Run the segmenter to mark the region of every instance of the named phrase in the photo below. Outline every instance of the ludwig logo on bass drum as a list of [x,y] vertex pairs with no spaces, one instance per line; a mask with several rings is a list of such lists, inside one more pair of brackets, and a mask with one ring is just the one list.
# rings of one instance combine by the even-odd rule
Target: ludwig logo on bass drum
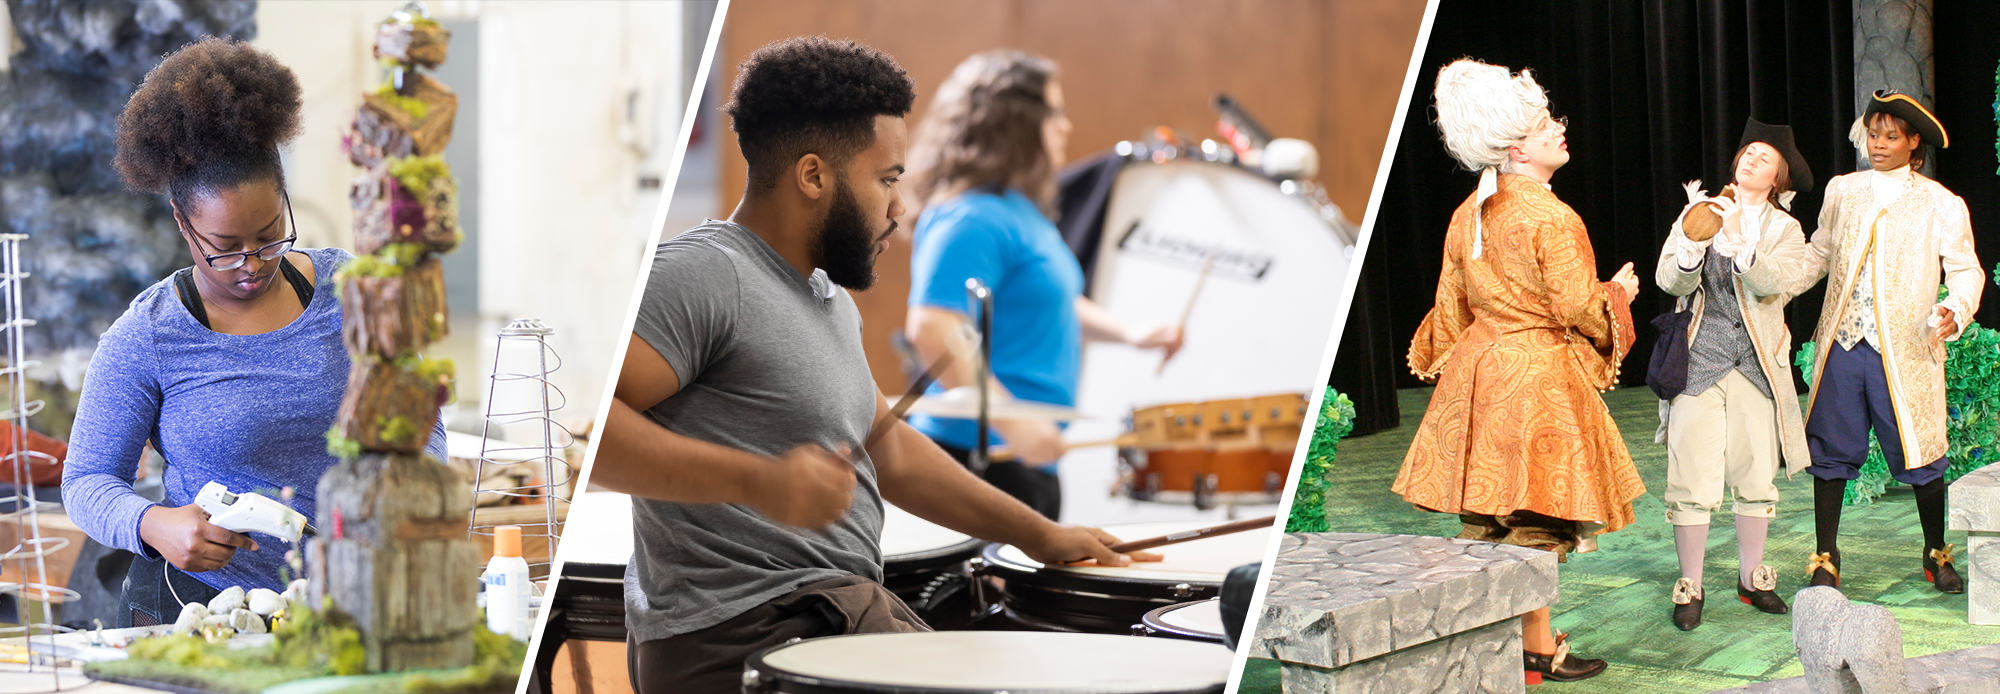
[[1221,244],[1181,236],[1152,227],[1142,221],[1134,223],[1120,240],[1118,246],[1121,251],[1135,255],[1199,269],[1208,263],[1212,254],[1214,264],[1211,274],[1252,282],[1262,281],[1273,265],[1275,258],[1272,254],[1244,249],[1230,249]]

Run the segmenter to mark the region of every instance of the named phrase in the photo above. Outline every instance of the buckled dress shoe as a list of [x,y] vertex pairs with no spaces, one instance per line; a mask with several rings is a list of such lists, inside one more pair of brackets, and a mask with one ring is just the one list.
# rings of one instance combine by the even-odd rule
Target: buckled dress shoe
[[1809,579],[1809,587],[1825,586],[1838,588],[1840,584],[1840,556],[1838,550],[1810,555],[1810,561],[1808,569]]
[[1672,593],[1673,610],[1672,617],[1673,624],[1682,631],[1690,631],[1700,626],[1705,596],[1703,590],[1693,579],[1682,577],[1676,581]]
[[1570,655],[1566,633],[1557,633],[1556,638],[1556,652],[1552,654],[1540,654],[1524,651],[1524,667],[1532,679],[1536,676],[1550,680],[1564,682],[1586,679],[1602,673],[1608,665],[1604,660],[1580,658]]
[[1960,594],[1964,592],[1964,580],[1953,565],[1955,545],[1947,545],[1941,548],[1928,550],[1925,554],[1923,562],[1926,579],[1940,592],[1948,594]]
[[1781,597],[1775,593],[1776,571],[1768,565],[1759,565],[1752,571],[1750,586],[1738,585],[1737,592],[1741,601],[1763,612],[1771,614],[1787,614],[1789,610],[1787,605]]

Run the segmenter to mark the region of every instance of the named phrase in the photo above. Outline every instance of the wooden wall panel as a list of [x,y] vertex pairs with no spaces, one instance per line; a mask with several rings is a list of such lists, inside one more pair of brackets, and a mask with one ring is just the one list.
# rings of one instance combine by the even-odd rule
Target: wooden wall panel
[[[1156,0],[995,0],[987,2],[936,2],[929,0],[734,0],[727,18],[713,79],[733,84],[736,65],[760,45],[790,36],[816,34],[862,41],[894,55],[918,84],[912,128],[928,106],[930,94],[962,59],[979,51],[1008,46],[1044,55],[1058,62],[1074,130],[1066,154],[1074,161],[1166,124],[1193,138],[1215,137],[1214,95],[1230,93],[1275,135],[1311,140],[1321,152],[1320,180],[1351,219],[1361,223],[1425,5],[1421,0]],[[856,296],[864,316],[866,348],[878,383],[892,395],[903,388],[903,376],[887,339],[902,327],[909,284],[908,220],[878,264],[879,285]],[[722,148],[719,196],[713,216],[724,217],[736,204],[744,187],[744,165],[724,122],[717,120]]]

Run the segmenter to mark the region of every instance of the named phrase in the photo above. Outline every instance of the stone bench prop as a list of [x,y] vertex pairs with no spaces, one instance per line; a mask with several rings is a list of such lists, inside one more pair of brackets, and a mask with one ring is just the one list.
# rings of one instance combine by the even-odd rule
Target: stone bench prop
[[1553,604],[1558,596],[1557,559],[1554,553],[1515,546],[1428,536],[1343,533],[1290,533],[1281,542],[1251,655],[1279,660],[1285,692],[1439,692],[1525,692],[1519,615]]
[[2000,625],[2000,465],[1988,465],[1965,475],[1951,484],[1949,491],[1949,529],[1968,532],[1967,550],[1957,564],[1967,580],[1968,620],[1973,625]]

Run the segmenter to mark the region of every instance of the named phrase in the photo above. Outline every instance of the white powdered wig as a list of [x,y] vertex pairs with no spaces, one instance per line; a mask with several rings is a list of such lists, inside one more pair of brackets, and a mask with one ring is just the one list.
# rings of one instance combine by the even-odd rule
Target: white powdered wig
[[[1481,172],[1475,206],[1482,209],[1484,202],[1497,191],[1497,170],[1509,164],[1508,149],[1533,134],[1548,102],[1545,92],[1534,80],[1529,69],[1514,75],[1505,67],[1491,65],[1470,59],[1459,59],[1440,69],[1434,93],[1438,125],[1446,150],[1464,169]],[[1475,213],[1475,234],[1471,258],[1480,258],[1483,254],[1483,215]]]
[[1534,80],[1530,71],[1524,69],[1517,76],[1504,67],[1491,65],[1468,59],[1460,59],[1445,66],[1438,75],[1435,92],[1437,121],[1446,149],[1458,163],[1470,172],[1500,166],[1508,161],[1507,149],[1535,133],[1535,127],[1548,102],[1545,92]]

